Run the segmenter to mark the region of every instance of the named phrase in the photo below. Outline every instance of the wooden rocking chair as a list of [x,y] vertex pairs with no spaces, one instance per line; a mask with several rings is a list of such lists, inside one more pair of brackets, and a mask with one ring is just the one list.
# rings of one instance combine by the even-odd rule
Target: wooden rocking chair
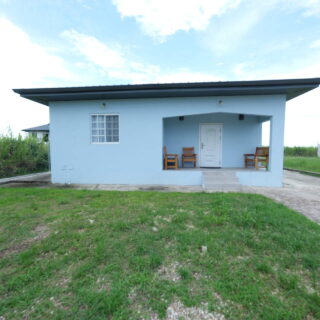
[[167,150],[165,145],[163,148],[163,156],[164,168],[165,170],[170,169],[178,169],[178,155],[176,154],[169,154],[168,155]]
[[264,168],[268,169],[269,159],[269,147],[257,147],[256,150],[257,151],[253,154],[244,154],[245,160],[245,168],[251,167],[255,167],[255,169]]
[[193,166],[195,169],[196,165],[196,156],[197,156],[194,152],[194,147],[185,147],[183,148],[182,161],[182,167],[184,167],[185,162],[189,162],[193,163]]

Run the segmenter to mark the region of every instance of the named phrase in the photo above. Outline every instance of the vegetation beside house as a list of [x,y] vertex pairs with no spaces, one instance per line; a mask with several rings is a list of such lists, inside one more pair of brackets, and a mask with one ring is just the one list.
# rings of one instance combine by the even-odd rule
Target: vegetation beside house
[[290,157],[317,157],[317,147],[302,147],[296,146],[294,147],[284,147],[284,153],[285,157],[289,156]]
[[286,168],[298,170],[320,173],[320,158],[318,157],[285,157],[284,163],[284,167]]
[[320,246],[320,226],[286,207],[260,195],[229,193],[199,193],[127,192],[87,191],[64,189],[0,188],[0,317],[11,319],[164,319],[168,311],[173,309],[199,311],[218,319],[320,319],[320,314]]
[[22,136],[14,137],[10,132],[9,134],[0,136],[0,178],[8,177],[36,172],[47,171],[49,167],[48,154],[48,150],[49,146],[45,142],[37,140],[35,137],[29,136],[25,138],[21,137]]
[[317,147],[284,147],[284,167],[287,168],[296,170],[307,171],[318,173],[320,173],[320,159],[317,155]]

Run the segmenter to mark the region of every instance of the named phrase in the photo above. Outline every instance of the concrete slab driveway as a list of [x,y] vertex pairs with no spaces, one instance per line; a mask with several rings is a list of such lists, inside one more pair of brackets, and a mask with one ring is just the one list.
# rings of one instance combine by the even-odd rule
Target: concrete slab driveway
[[284,171],[284,181],[283,188],[251,188],[246,191],[262,194],[284,204],[289,207],[303,214],[318,223],[320,223],[320,178],[306,175],[295,172]]

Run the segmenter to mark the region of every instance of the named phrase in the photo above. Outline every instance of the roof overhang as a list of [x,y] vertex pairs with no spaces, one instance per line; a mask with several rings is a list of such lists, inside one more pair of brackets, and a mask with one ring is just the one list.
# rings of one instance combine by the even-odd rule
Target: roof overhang
[[14,92],[19,94],[23,97],[30,100],[46,105],[53,101],[93,100],[108,99],[123,99],[146,98],[188,97],[215,96],[261,95],[285,95],[287,100],[292,99],[309,91],[318,87],[320,83],[320,78],[312,78],[310,79],[294,79],[272,80],[244,81],[214,82],[180,83],[152,84],[122,85],[97,86],[77,87],[45,88],[23,89],[13,89]]
[[49,132],[49,124],[45,124],[47,125],[43,125],[30,128],[24,129],[21,131],[28,132]]

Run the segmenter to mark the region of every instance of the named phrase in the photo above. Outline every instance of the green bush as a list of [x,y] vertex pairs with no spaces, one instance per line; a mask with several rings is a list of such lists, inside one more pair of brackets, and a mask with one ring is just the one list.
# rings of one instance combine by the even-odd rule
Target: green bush
[[19,135],[18,137],[14,137],[10,131],[7,135],[0,136],[0,178],[1,178],[30,173],[44,171],[48,170],[49,165],[48,158],[48,144],[39,141],[34,137],[23,138]]
[[290,156],[307,157],[316,157],[317,155],[317,147],[300,147],[294,146],[296,147],[285,147],[284,150],[284,155],[286,156]]

